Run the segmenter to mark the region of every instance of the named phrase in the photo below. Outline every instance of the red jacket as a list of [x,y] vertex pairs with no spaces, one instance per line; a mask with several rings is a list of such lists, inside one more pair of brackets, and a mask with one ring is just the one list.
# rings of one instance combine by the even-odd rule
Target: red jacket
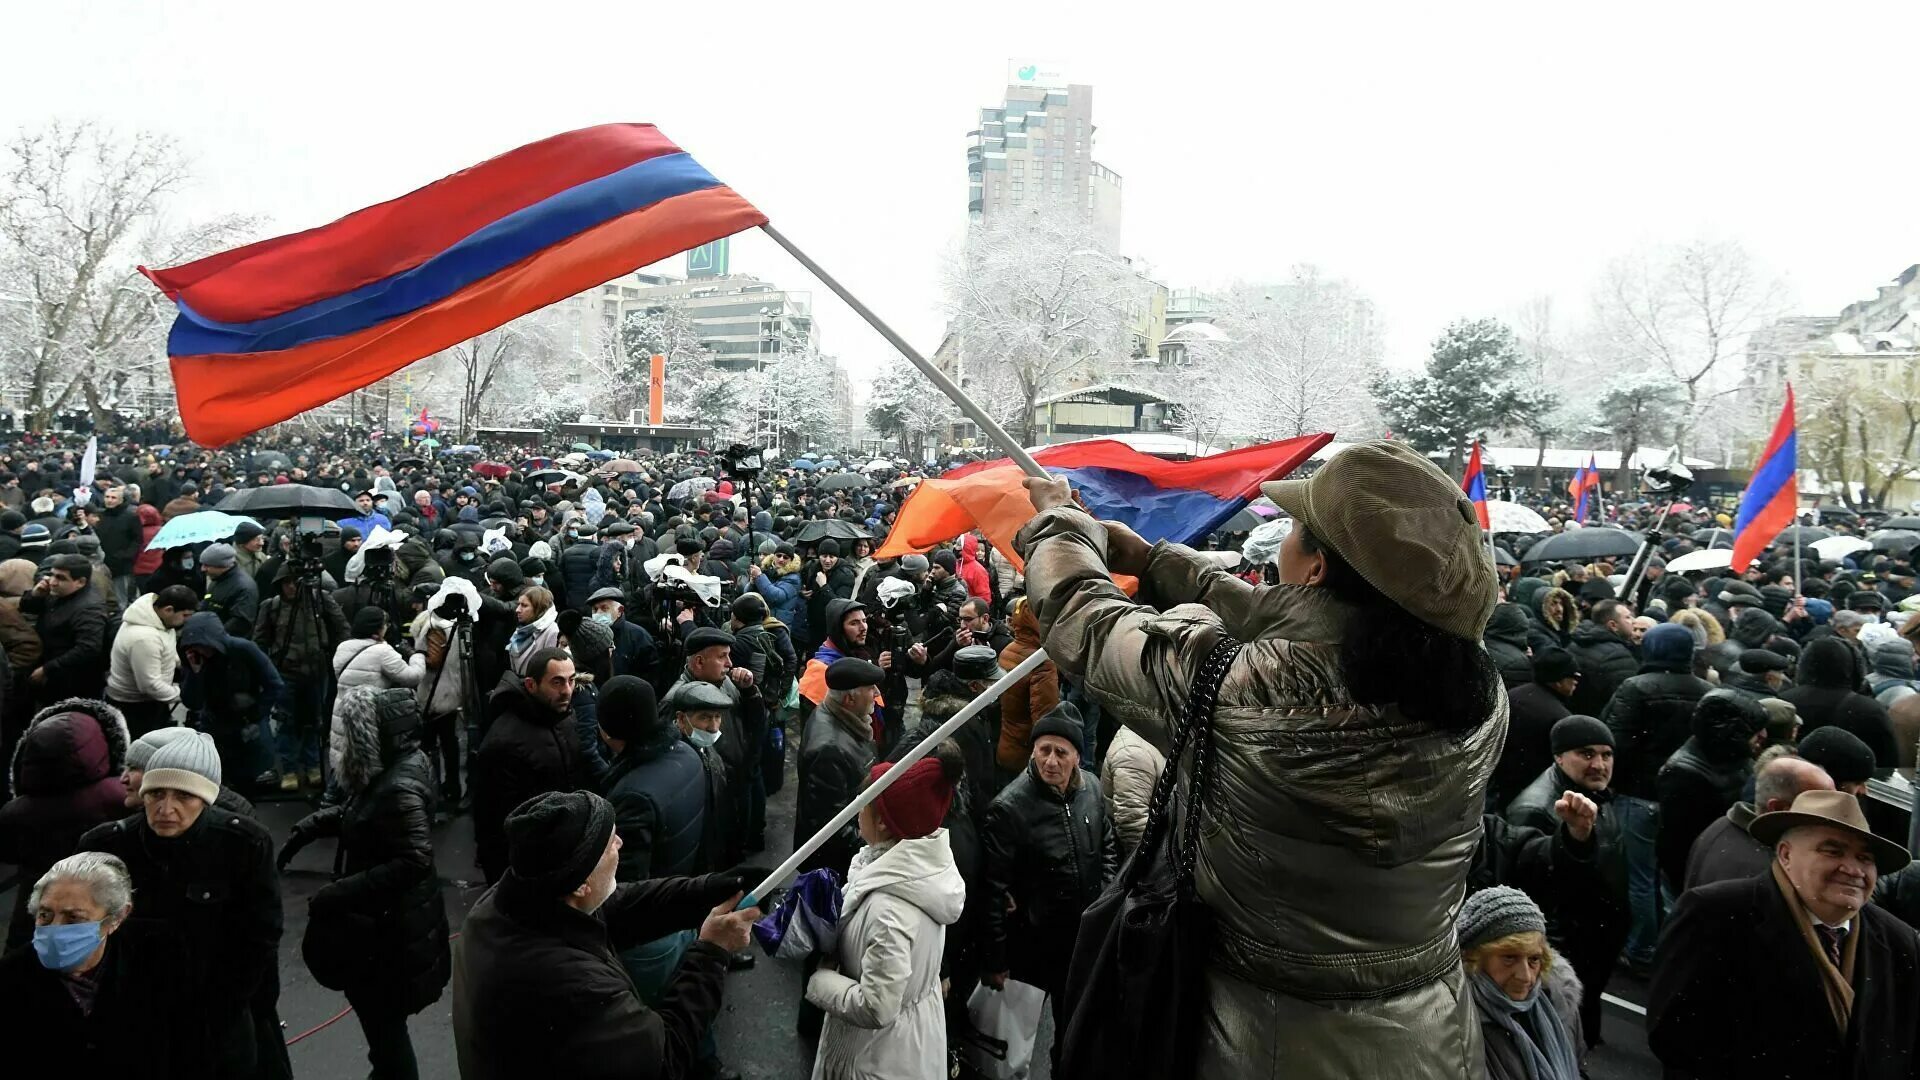
[[993,600],[990,575],[979,559],[980,540],[976,534],[968,533],[962,536],[958,566],[958,575],[965,585],[971,597],[991,604]]

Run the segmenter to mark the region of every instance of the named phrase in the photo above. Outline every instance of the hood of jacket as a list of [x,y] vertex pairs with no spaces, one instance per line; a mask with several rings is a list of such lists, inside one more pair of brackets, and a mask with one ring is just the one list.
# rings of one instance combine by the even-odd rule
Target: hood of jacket
[[1525,609],[1514,603],[1502,603],[1495,606],[1483,636],[1485,640],[1500,642],[1522,650],[1527,649],[1529,621]]
[[119,710],[102,701],[69,697],[36,713],[16,747],[10,767],[14,795],[50,796],[72,791],[120,774],[130,741],[126,722]]
[[156,613],[154,604],[157,594],[149,593],[140,596],[126,609],[122,616],[122,626],[136,626],[164,633],[172,633]]
[[979,538],[973,533],[969,532],[962,536],[959,552],[959,561],[962,565],[979,562]]
[[136,515],[142,526],[149,527],[157,527],[163,524],[163,520],[160,511],[156,508],[148,504],[142,503],[135,510]]
[[1873,647],[1871,654],[1872,673],[1880,677],[1900,680],[1911,680],[1915,674],[1915,658],[1912,644],[1903,638],[1892,641],[1883,642]]
[[197,612],[190,616],[181,629],[178,644],[180,649],[198,646],[210,649],[222,656],[226,654],[230,640],[218,615],[212,612]]
[[852,608],[859,607],[864,611],[864,607],[851,600],[836,598],[827,603],[825,611],[827,632],[827,639],[842,656],[864,655],[865,650],[849,643],[844,636],[844,620]]
[[[1533,601],[1535,615],[1539,618],[1542,624],[1552,629],[1563,631],[1571,629],[1579,620],[1579,611],[1573,595],[1564,589],[1556,588],[1548,588],[1537,591]],[[1563,617],[1557,622],[1548,616],[1548,604],[1557,598],[1561,602]]]
[[843,920],[867,898],[877,894],[891,894],[913,904],[940,925],[953,925],[961,917],[965,901],[965,884],[955,862],[946,829],[942,828],[923,838],[900,840],[885,846],[868,845],[855,856],[849,869],[842,910]]
[[1691,721],[1691,734],[1700,752],[1711,760],[1723,762],[1743,760],[1751,756],[1749,745],[1752,736],[1765,729],[1768,714],[1755,698],[1730,689],[1711,691],[1697,702]]
[[1838,638],[1821,638],[1810,643],[1802,654],[1797,671],[1797,682],[1801,685],[1831,689],[1853,689],[1860,680],[1857,658],[1851,646]]

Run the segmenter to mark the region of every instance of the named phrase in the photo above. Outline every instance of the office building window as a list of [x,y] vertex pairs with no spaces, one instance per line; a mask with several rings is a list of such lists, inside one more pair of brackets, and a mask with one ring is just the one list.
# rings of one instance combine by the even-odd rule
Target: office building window
[[1051,184],[1051,192],[1055,194],[1061,193],[1062,189],[1062,184],[1057,180]]
[[1056,138],[1052,140],[1052,147],[1053,151],[1056,155],[1064,153],[1064,139]]
[[1093,210],[1095,206],[1095,193],[1093,188],[1089,187],[1086,194],[1086,206],[1089,211]]
[[1065,128],[1065,117],[1056,117],[1051,118],[1051,130],[1064,133]]
[[1082,153],[1082,144],[1080,140],[1075,140],[1073,147],[1073,153],[1077,156]]
[[1086,122],[1084,118],[1076,118],[1075,123],[1075,133],[1076,137],[1084,137],[1085,133]]
[[1011,189],[1016,197],[1023,191],[1024,187],[1023,180],[1016,178],[1011,181]]

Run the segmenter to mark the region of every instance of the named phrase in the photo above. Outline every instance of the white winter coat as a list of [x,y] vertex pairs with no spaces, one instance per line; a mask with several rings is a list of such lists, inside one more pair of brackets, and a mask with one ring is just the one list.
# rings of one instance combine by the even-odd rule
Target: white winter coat
[[108,697],[119,702],[131,703],[147,701],[171,704],[179,699],[180,691],[174,680],[177,665],[176,632],[167,628],[154,610],[155,593],[139,596],[128,608],[122,618],[120,630],[113,640],[106,688]]
[[[383,641],[365,638],[353,638],[339,643],[332,659],[338,691],[361,685],[376,691],[396,687],[414,688],[419,685],[425,672],[425,655],[417,651],[410,659],[403,659],[397,650]],[[329,760],[333,773],[337,774],[347,746],[346,728],[339,714],[340,695],[336,693],[334,715],[331,720],[328,740]]]
[[827,1013],[814,1066],[814,1080],[866,1078],[944,1080],[947,1074],[947,1049],[940,972],[946,927],[960,919],[966,890],[955,863],[944,828],[925,837],[863,848],[853,859],[844,895],[837,952],[838,970],[818,969],[807,983],[806,998]]

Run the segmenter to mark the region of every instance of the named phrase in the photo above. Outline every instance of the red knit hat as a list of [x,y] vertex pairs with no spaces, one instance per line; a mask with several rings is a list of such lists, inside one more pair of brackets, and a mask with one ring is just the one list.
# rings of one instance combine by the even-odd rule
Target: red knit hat
[[[891,785],[873,801],[878,813],[890,833],[897,839],[917,839],[926,837],[941,827],[954,795],[954,785],[946,776],[940,761],[930,755],[913,764]],[[887,762],[872,766],[868,780],[876,780],[891,767]]]

